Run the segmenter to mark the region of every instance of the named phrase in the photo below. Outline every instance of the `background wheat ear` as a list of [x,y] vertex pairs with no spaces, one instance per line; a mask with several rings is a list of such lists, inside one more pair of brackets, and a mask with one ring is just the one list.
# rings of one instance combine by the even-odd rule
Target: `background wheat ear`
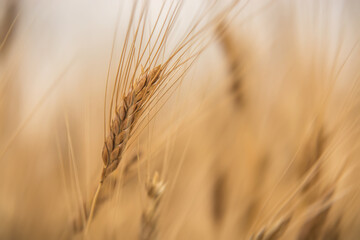
[[275,240],[280,239],[288,228],[292,218],[292,216],[290,213],[288,216],[281,219],[273,226],[269,228],[264,227],[257,233],[253,235],[250,239],[253,240]]
[[165,190],[165,183],[159,179],[159,175],[158,172],[155,172],[153,178],[148,182],[147,182],[145,186],[147,195],[149,202],[148,206],[143,212],[141,218],[141,224],[139,236],[139,240],[153,240],[158,239],[158,223],[157,225],[159,214],[159,206],[160,202]]
[[218,174],[217,175],[215,179],[212,191],[212,212],[215,224],[219,225],[220,224],[221,224],[225,216],[226,211],[226,207],[227,195],[226,186],[228,179],[227,173],[226,172],[222,172]]
[[[322,199],[311,208],[309,210],[308,215],[304,221],[298,234],[297,239],[300,240],[306,240],[304,239],[314,240],[319,239],[322,235],[323,233],[323,229],[327,220],[329,213],[330,210],[333,204],[332,199],[334,192],[334,190],[332,190],[326,194]],[[312,210],[311,212],[309,211]]]
[[2,4],[5,10],[5,13],[1,20],[0,27],[0,57],[1,57],[11,44],[11,41],[13,37],[15,29],[15,24],[18,18],[19,14],[19,5],[18,0],[7,0],[9,1],[4,1]]
[[235,109],[241,109],[245,103],[244,79],[245,70],[244,72],[243,60],[241,54],[239,54],[239,46],[238,42],[236,38],[232,33],[229,24],[225,20],[217,24],[216,30],[216,34],[218,35],[220,45],[224,53],[225,58],[229,74],[230,81],[228,89],[228,92],[232,99]]

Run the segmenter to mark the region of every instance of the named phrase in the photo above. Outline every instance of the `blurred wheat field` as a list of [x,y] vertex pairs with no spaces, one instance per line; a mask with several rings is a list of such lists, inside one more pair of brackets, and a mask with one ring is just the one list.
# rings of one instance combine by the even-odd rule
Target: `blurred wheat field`
[[2,0],[0,4],[0,222],[0,239],[241,239],[264,240],[289,239],[360,239],[359,159],[360,155],[358,117],[359,93],[360,34],[358,27],[360,5],[358,1],[320,0],[225,0],[136,0],[88,1]]

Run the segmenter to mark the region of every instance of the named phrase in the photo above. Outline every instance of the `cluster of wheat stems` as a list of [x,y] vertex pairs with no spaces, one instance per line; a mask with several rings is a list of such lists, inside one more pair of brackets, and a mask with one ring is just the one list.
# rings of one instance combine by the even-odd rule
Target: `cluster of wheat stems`
[[[45,23],[50,14],[37,14],[49,11],[72,14],[68,8],[62,12],[60,5],[92,11],[81,5],[40,2],[33,5],[29,1],[8,0],[1,3],[0,42],[0,217],[0,239],[239,239],[265,240],[288,239],[360,239],[360,209],[358,165],[360,156],[358,119],[360,47],[355,22],[360,19],[352,10],[360,6],[356,1],[252,1],[232,0],[226,1],[138,0],[103,4],[105,10],[92,2],[96,14],[114,12],[113,25],[103,36],[93,37],[94,26],[89,33],[75,26],[92,25],[79,20],[66,24],[66,17],[59,19],[66,29],[77,28],[68,35],[79,40],[57,46],[57,39],[65,36],[56,35]],[[55,47],[71,45],[68,55]]]

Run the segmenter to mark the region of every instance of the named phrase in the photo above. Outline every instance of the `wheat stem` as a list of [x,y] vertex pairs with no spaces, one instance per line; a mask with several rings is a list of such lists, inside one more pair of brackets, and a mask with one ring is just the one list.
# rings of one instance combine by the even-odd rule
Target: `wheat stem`
[[99,194],[101,187],[103,183],[103,180],[101,180],[98,185],[97,188],[97,189],[93,198],[90,210],[89,216],[87,221],[86,226],[84,233],[84,236],[86,236],[88,232],[91,222],[93,217],[96,204]]

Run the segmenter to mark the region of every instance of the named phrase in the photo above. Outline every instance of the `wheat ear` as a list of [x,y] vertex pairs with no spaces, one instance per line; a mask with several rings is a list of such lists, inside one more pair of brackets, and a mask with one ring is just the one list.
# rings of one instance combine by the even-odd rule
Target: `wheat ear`
[[292,216],[292,214],[289,214],[287,217],[283,218],[273,227],[269,229],[265,228],[265,227],[260,230],[257,234],[254,235],[249,239],[254,240],[275,240],[280,239],[285,232],[287,230],[291,220]]
[[146,184],[146,191],[147,195],[151,202],[148,208],[143,212],[141,220],[141,227],[140,231],[139,240],[153,240],[157,239],[157,230],[158,210],[160,201],[162,196],[165,189],[165,185],[163,181],[160,180],[158,172],[155,172],[153,179]]
[[92,201],[88,220],[86,225],[85,234],[87,233],[94,213],[98,196],[103,183],[107,176],[116,170],[121,160],[128,141],[131,135],[132,129],[141,115],[142,109],[147,102],[150,96],[152,96],[156,88],[158,82],[161,77],[161,73],[163,69],[161,65],[160,65],[152,69],[144,71],[134,83],[126,95],[122,100],[120,105],[116,110],[110,126],[110,132],[107,137],[103,147],[102,158],[104,165],[98,186]]
[[297,237],[298,240],[314,240],[319,239],[322,233],[322,231],[326,222],[330,211],[333,204],[334,203],[330,201],[334,193],[334,190],[332,190],[327,194],[326,194],[321,203],[319,209],[313,209],[305,220],[301,227],[300,231]]
[[230,95],[233,99],[233,102],[236,108],[241,108],[244,103],[243,89],[243,79],[244,81],[242,61],[240,54],[236,53],[236,42],[234,38],[228,28],[224,20],[217,25],[216,32],[219,37],[221,47],[223,48],[224,53],[228,67],[228,71],[230,72],[231,80],[228,91]]
[[6,7],[5,16],[3,20],[0,24],[0,53],[2,53],[8,45],[8,44],[5,43],[9,41],[12,36],[14,31],[15,25],[16,22],[20,14],[18,12],[18,1],[14,0],[8,0],[6,4],[7,5]]

